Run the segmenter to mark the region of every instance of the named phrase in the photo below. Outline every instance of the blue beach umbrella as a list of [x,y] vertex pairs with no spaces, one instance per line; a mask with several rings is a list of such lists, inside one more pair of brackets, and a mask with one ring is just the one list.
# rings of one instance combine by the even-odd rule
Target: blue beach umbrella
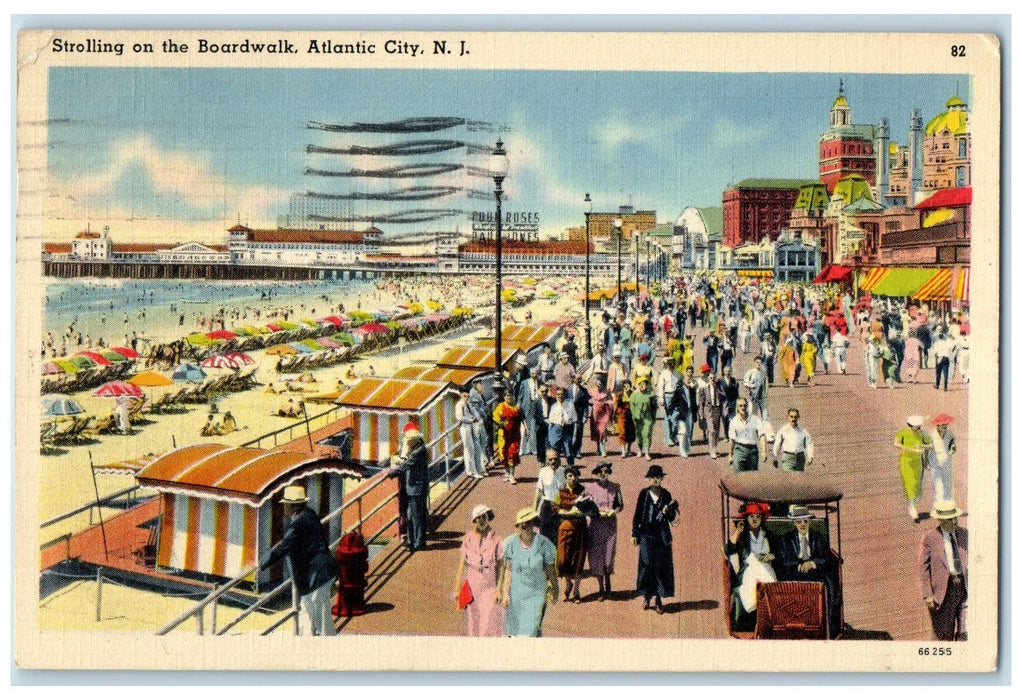
[[176,368],[172,375],[172,380],[179,381],[197,382],[206,378],[207,374],[204,369],[192,363],[183,363]]
[[85,409],[69,396],[64,394],[48,394],[42,396],[43,416],[55,417],[80,414],[85,412]]

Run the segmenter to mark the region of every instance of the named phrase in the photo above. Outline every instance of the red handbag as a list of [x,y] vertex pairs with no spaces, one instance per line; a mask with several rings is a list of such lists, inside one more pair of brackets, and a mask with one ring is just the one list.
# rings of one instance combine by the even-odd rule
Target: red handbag
[[467,578],[463,583],[458,596],[458,608],[463,609],[474,600],[474,596],[467,580]]

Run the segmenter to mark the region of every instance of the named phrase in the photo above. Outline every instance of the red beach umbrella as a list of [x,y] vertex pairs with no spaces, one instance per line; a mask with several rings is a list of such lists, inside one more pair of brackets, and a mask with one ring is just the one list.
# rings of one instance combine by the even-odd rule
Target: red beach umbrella
[[224,354],[224,357],[233,360],[239,365],[250,365],[255,363],[255,360],[247,354],[242,352],[230,352]]
[[237,334],[231,331],[224,329],[206,333],[206,336],[211,339],[220,340],[228,340],[237,338]]
[[220,369],[237,369],[241,366],[238,362],[226,356],[219,355],[215,355],[206,358],[201,362],[201,366]]
[[97,397],[138,397],[143,396],[143,391],[139,386],[122,380],[116,380],[103,384],[92,394]]
[[82,351],[75,354],[75,356],[87,357],[100,366],[108,366],[112,364],[112,362],[101,354],[93,351]]
[[136,359],[140,357],[140,354],[136,351],[128,347],[116,346],[118,347],[111,347],[110,350],[118,353],[128,359]]

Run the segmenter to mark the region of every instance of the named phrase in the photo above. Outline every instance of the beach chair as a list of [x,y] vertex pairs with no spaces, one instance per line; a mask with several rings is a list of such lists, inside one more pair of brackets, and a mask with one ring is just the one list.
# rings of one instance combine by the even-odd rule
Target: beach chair
[[49,449],[54,445],[53,436],[57,430],[57,426],[55,422],[42,423],[40,429],[40,445],[42,449]]
[[95,424],[83,431],[90,435],[108,434],[114,432],[117,428],[117,419],[115,414],[110,414],[97,420]]
[[168,402],[174,394],[174,392],[165,392],[165,393],[148,405],[148,412],[153,413],[157,413],[161,412],[169,406]]
[[133,421],[138,420],[147,404],[146,396],[133,398],[129,406],[129,421]]

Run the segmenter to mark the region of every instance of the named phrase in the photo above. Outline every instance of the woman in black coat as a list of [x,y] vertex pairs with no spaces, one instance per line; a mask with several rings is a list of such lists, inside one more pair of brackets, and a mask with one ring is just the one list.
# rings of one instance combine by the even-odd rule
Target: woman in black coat
[[650,485],[639,492],[632,527],[632,544],[640,547],[636,588],[644,597],[644,610],[650,609],[650,600],[655,598],[655,606],[658,614],[663,614],[662,597],[674,597],[674,580],[671,525],[678,517],[678,504],[669,492],[661,486],[664,475],[662,466],[654,464],[649,467],[646,476]]

